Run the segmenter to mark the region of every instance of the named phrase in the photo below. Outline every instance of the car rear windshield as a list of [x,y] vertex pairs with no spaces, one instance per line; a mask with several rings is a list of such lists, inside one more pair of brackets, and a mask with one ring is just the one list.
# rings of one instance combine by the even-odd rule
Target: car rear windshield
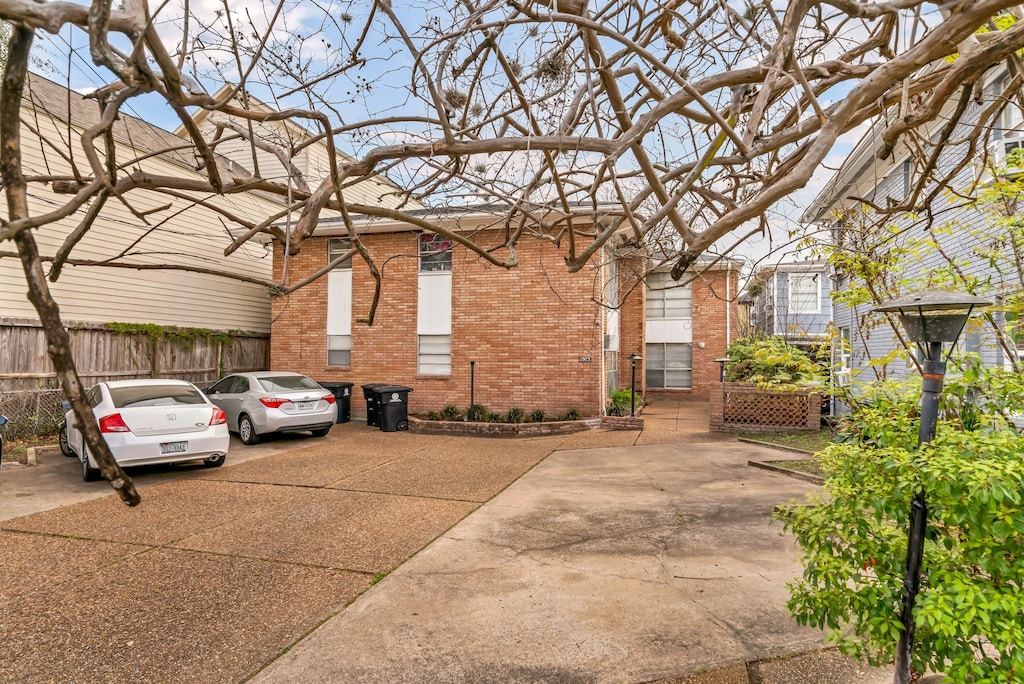
[[263,377],[258,379],[259,384],[268,392],[292,391],[297,390],[310,390],[321,389],[319,385],[310,379],[304,376],[274,376],[270,377]]
[[207,403],[201,393],[193,387],[180,385],[143,385],[109,388],[113,404],[118,408],[149,406],[195,405]]

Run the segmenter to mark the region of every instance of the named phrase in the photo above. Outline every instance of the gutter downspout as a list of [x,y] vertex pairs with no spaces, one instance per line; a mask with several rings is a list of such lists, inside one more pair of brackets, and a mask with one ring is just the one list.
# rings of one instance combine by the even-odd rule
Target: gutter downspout
[[731,309],[732,305],[731,288],[731,262],[727,266],[726,293],[726,348],[731,344]]
[[606,316],[605,301],[607,298],[607,275],[606,271],[607,265],[602,267],[602,277],[603,285],[601,289],[601,300],[598,304],[597,309],[597,314],[599,318],[599,334],[600,376],[598,384],[598,416],[604,416],[605,412],[605,403],[604,398],[607,394],[607,389],[606,385],[607,379],[605,354],[604,343],[606,331]]

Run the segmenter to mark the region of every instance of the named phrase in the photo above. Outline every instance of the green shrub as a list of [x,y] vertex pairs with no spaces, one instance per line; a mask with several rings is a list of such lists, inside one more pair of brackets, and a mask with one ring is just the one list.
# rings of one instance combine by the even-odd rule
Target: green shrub
[[1019,682],[1024,669],[1024,630],[1019,593],[1024,577],[1024,439],[1000,412],[1024,396],[1024,378],[1016,374],[969,368],[957,377],[948,377],[935,438],[918,448],[920,382],[872,387],[840,425],[841,442],[828,446],[815,457],[827,475],[824,490],[775,514],[795,536],[803,554],[803,577],[790,585],[789,609],[800,624],[831,630],[830,637],[844,653],[877,665],[891,662],[900,632],[900,602],[906,552],[908,511],[915,492],[925,490],[929,516],[920,593],[914,613],[917,637],[911,664],[916,671],[942,671],[952,682]]
[[613,391],[606,406],[606,413],[610,416],[627,416],[631,415],[630,404],[631,398],[631,394],[633,395],[635,408],[638,409],[643,406],[643,401],[642,396],[638,393],[632,393],[629,389]]
[[531,412],[529,416],[529,422],[544,422],[546,417],[545,412],[541,409],[536,409]]
[[428,411],[426,418],[432,421],[441,420],[440,416],[437,412],[433,411]]
[[485,406],[480,404],[474,404],[468,408],[466,414],[467,420],[473,422],[485,422],[488,418],[489,412]]
[[440,420],[451,421],[456,421],[462,419],[462,413],[460,409],[454,405],[450,404],[444,407],[438,414]]
[[821,375],[821,368],[811,360],[807,353],[798,348],[788,344],[780,338],[759,336],[737,340],[725,351],[729,360],[726,368],[726,382],[747,382],[762,384],[784,385],[810,381]]
[[520,423],[525,422],[526,416],[525,412],[521,408],[515,407],[511,407],[506,413],[504,417],[504,422],[509,423]]
[[497,423],[504,422],[502,414],[495,412],[489,412],[486,417],[486,421],[492,423]]
[[568,410],[562,420],[569,421],[575,421],[581,419],[581,414],[579,410],[574,408]]

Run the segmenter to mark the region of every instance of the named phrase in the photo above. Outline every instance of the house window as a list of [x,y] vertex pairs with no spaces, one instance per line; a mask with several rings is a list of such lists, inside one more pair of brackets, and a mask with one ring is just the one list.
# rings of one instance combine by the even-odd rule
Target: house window
[[794,314],[813,314],[820,313],[819,274],[789,274],[789,313]]
[[609,393],[619,389],[619,379],[618,366],[619,352],[616,350],[606,350],[604,353],[606,372],[606,377],[607,389]]
[[351,366],[351,335],[327,335],[327,362],[329,366]]
[[418,335],[418,373],[428,375],[451,375],[451,335]]
[[[328,263],[332,262],[352,249],[352,241],[347,238],[328,238]],[[351,256],[349,258],[335,266],[335,269],[352,269],[352,263]]]
[[646,302],[648,319],[688,319],[692,317],[692,293],[690,285],[681,286],[671,279],[669,273],[652,273],[647,278]]
[[[336,265],[327,275],[327,313],[326,320],[327,366],[351,366],[352,332],[351,327],[352,273],[352,259],[350,258]],[[327,242],[327,261],[331,263],[352,249],[352,240],[345,238],[329,238]]]
[[647,343],[646,348],[646,383],[648,388],[667,389],[692,389],[692,345],[688,343]]
[[835,363],[836,383],[840,386],[849,386],[851,377],[851,354],[850,327],[839,327],[839,337],[835,341],[836,346],[835,351]]
[[433,233],[421,233],[419,239],[420,272],[452,271],[452,266],[452,240]]

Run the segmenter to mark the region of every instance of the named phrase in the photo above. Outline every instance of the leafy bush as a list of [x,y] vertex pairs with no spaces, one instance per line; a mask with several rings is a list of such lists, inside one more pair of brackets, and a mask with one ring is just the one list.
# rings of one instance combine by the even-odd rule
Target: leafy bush
[[[631,391],[627,389],[612,392],[606,407],[606,413],[610,416],[627,416],[631,415],[630,407],[631,395]],[[638,409],[644,405],[642,397],[639,393],[634,393],[635,408]]]
[[502,414],[495,412],[491,412],[487,414],[486,420],[487,422],[496,423],[504,422]]
[[581,414],[579,410],[574,408],[570,408],[567,412],[562,420],[569,421],[575,421],[581,419]]
[[462,419],[462,413],[460,409],[454,405],[450,404],[444,407],[438,414],[438,419],[446,421],[456,421]]
[[529,422],[544,422],[546,417],[545,412],[541,409],[536,409],[531,412],[529,416]]
[[505,413],[504,422],[509,423],[523,423],[526,419],[526,415],[522,408],[512,407]]
[[483,422],[487,420],[489,412],[485,406],[480,404],[474,404],[468,408],[466,414],[468,421],[475,422]]
[[[901,628],[900,615],[910,501],[916,492],[925,490],[929,515],[921,588],[915,609],[916,643],[911,664],[916,671],[937,670],[957,682],[1019,682],[1024,669],[1024,630],[1019,593],[1024,577],[1024,439],[1000,412],[1024,393],[1024,382],[1019,375],[975,369],[948,381],[935,439],[917,447],[919,385],[888,383],[872,389],[841,424],[841,441],[815,455],[826,474],[825,490],[777,512],[802,549],[804,574],[791,588],[790,610],[800,624],[831,629],[830,637],[844,653],[878,665],[892,661]],[[984,396],[984,403],[965,399]]]
[[811,360],[807,353],[787,343],[780,338],[759,336],[737,340],[725,351],[729,361],[726,368],[726,382],[748,382],[760,384],[785,385],[809,381],[821,374],[821,368]]

